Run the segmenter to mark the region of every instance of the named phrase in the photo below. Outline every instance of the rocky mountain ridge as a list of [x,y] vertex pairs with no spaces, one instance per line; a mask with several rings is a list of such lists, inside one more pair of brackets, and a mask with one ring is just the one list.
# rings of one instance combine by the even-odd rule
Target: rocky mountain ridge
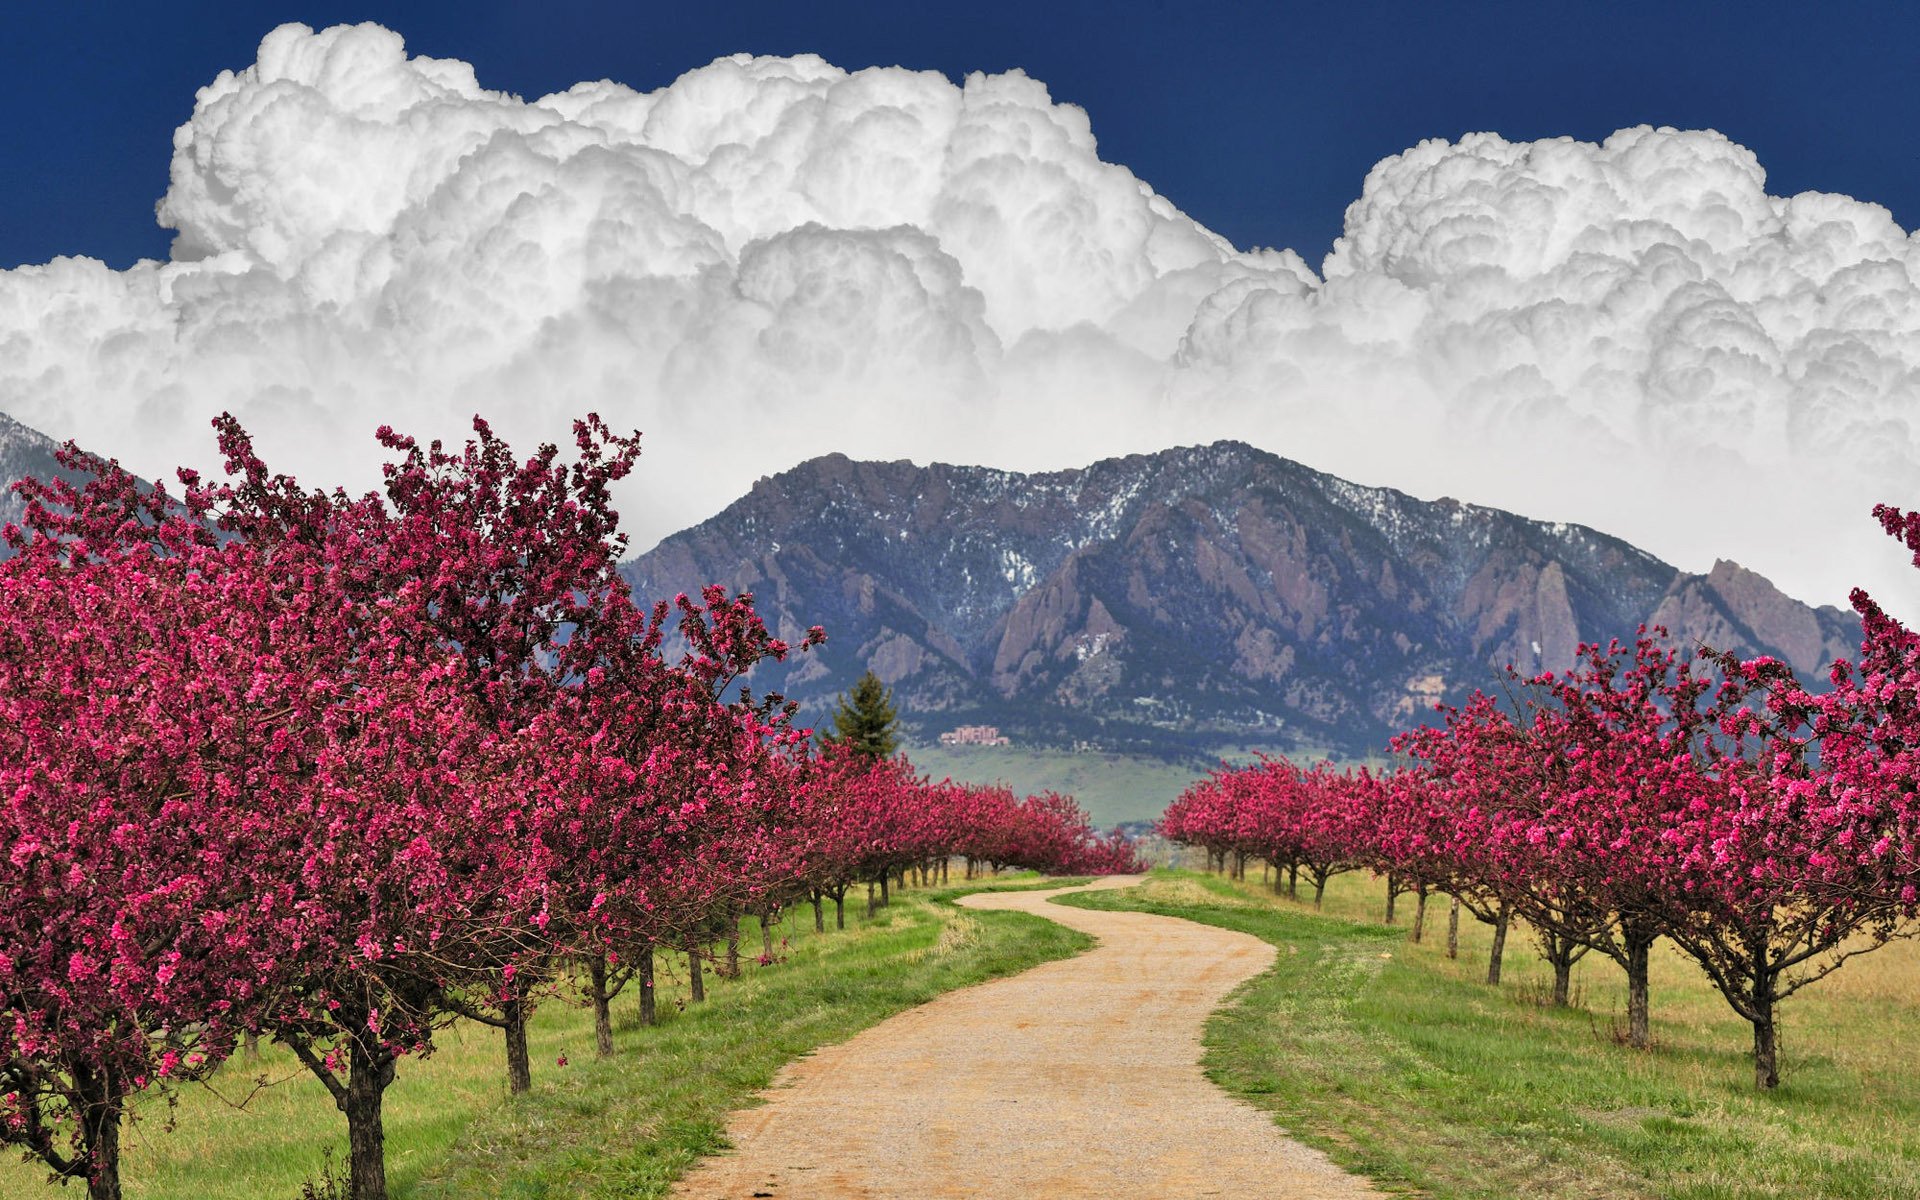
[[1376,751],[1388,733],[1495,679],[1506,662],[1526,671],[1565,668],[1580,642],[1631,636],[1641,623],[1664,624],[1685,641],[1781,657],[1809,677],[1857,646],[1857,619],[1836,608],[1809,608],[1732,562],[1690,575],[1604,533],[1447,500],[1423,501],[1392,489],[1362,487],[1234,441],[1101,461],[1083,469],[1030,475],[986,468],[820,457],[758,484],[715,518],[668,538],[623,568],[641,596],[669,596],[710,581],[755,592],[763,612],[786,636],[821,623],[831,639],[824,649],[759,673],[754,686],[782,690],[815,710],[869,667],[893,686],[905,720],[922,739],[962,722],[995,722],[1022,740],[1180,754],[1234,744],[1303,744]]
[[[53,439],[0,413],[0,526],[18,522],[24,517],[25,505],[12,489],[14,482],[30,476],[46,480],[63,473],[54,456],[60,444]],[[0,546],[0,555],[5,553],[4,546]]]

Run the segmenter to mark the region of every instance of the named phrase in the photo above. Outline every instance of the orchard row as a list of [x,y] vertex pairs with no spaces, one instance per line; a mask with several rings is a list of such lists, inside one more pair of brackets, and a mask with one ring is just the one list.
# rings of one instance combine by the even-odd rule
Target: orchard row
[[[1430,895],[1445,894],[1495,930],[1487,981],[1498,984],[1508,925],[1516,917],[1531,928],[1556,977],[1554,999],[1564,1005],[1573,963],[1592,951],[1618,962],[1629,980],[1629,1040],[1648,1046],[1650,950],[1665,937],[1696,962],[1734,1011],[1751,1025],[1757,1086],[1777,1086],[1777,1007],[1783,999],[1856,957],[1914,929],[1920,882],[1920,639],[1856,590],[1865,635],[1858,662],[1835,665],[1829,690],[1813,693],[1781,662],[1668,646],[1664,631],[1643,632],[1634,645],[1584,646],[1573,669],[1526,678],[1508,670],[1508,704],[1477,693],[1461,708],[1441,707],[1441,723],[1400,734],[1392,743],[1397,765],[1382,772],[1297,766],[1280,758],[1220,771],[1190,787],[1165,813],[1161,830],[1231,869],[1257,857],[1286,874],[1292,889],[1304,872],[1318,897],[1332,874],[1361,868],[1387,877],[1390,907],[1403,892],[1418,896],[1417,939]],[[1920,558],[1920,517],[1882,507],[1876,516]]]
[[[550,445],[522,461],[483,423],[459,451],[379,431],[390,458],[382,494],[319,493],[268,471],[235,421],[216,422],[227,477],[214,483],[182,470],[177,495],[67,447],[64,479],[22,483],[28,510],[0,579],[0,1136],[99,1198],[119,1197],[120,1130],[135,1094],[207,1076],[247,1037],[282,1041],[331,1093],[347,1122],[351,1193],[360,1200],[386,1197],[381,1101],[402,1057],[430,1053],[436,1030],[461,1015],[502,1028],[511,1087],[528,1087],[527,1014],[569,980],[583,979],[610,1054],[608,1004],[632,981],[648,1008],[655,948],[693,950],[737,932],[740,919],[811,901],[821,927],[824,901],[960,855],[972,866],[1096,874],[1135,866],[1124,841],[1097,838],[1072,800],[921,780],[905,762],[810,739],[780,696],[754,696],[740,681],[758,663],[794,652],[756,616],[751,596],[714,587],[671,604],[637,604],[614,568],[623,548],[608,490],[631,470],[639,445],[593,419],[577,424],[572,462]],[[793,636],[802,651],[824,640],[818,628]]]

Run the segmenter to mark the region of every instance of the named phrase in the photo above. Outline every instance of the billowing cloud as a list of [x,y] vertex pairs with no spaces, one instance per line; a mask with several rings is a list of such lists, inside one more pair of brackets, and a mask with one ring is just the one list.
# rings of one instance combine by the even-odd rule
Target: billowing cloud
[[557,437],[587,409],[648,434],[644,469],[620,502],[638,547],[715,511],[761,476],[823,451],[1040,468],[1230,435],[1353,479],[1596,525],[1694,570],[1731,556],[1812,602],[1842,602],[1852,582],[1920,610],[1920,579],[1865,517],[1876,499],[1920,506],[1920,289],[1915,241],[1882,208],[1837,195],[1769,196],[1755,156],[1716,133],[1630,128],[1602,142],[1510,143],[1490,133],[1423,143],[1374,167],[1319,275],[1291,251],[1238,251],[1098,152],[1087,115],[1027,77],[840,70],[819,59],[723,58],[651,94],[600,81],[532,101],[484,89],[466,63],[407,56],[397,34],[366,26],[273,31],[252,67],[213,81],[178,134],[160,221],[177,232],[170,261],[117,272],[83,258],[0,272],[0,410],[153,472],[210,459],[206,420],[223,408],[239,412],[273,460],[313,481],[371,485],[377,424],[455,438],[476,410],[518,441]]

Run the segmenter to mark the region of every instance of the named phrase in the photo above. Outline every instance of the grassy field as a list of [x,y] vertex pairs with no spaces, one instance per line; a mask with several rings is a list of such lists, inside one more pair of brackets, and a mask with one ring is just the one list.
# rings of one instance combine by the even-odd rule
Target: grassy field
[[[758,929],[750,920],[743,932],[748,953],[740,980],[708,979],[708,1002],[685,1008],[685,960],[660,981],[662,1024],[643,1029],[630,994],[618,1002],[615,1058],[596,1061],[590,1012],[558,999],[541,1006],[529,1034],[536,1083],[527,1096],[508,1101],[497,1032],[457,1024],[428,1060],[403,1060],[386,1106],[389,1172],[395,1195],[413,1200],[491,1197],[657,1197],[694,1157],[723,1147],[724,1114],[749,1102],[784,1062],[951,989],[1079,952],[1091,941],[1052,922],[1017,913],[961,911],[947,902],[956,892],[907,891],[869,922],[850,896],[846,932],[812,933],[810,909],[778,928],[786,961],[757,967]],[[163,1107],[128,1131],[124,1172],[129,1200],[294,1200],[329,1148],[344,1155],[344,1122],[318,1084],[284,1053],[269,1045],[256,1064],[237,1059],[212,1085],[181,1094],[169,1132]],[[44,1169],[9,1158],[0,1164],[0,1197],[23,1200],[79,1194],[48,1186]],[[257,1074],[275,1082],[239,1107]]]
[[1491,932],[1463,914],[1460,959],[1444,957],[1446,902],[1430,905],[1426,942],[1409,943],[1410,898],[1402,898],[1399,927],[1380,926],[1384,887],[1359,875],[1334,880],[1323,913],[1269,896],[1256,877],[1241,885],[1183,871],[1157,874],[1141,888],[1071,897],[1084,907],[1150,910],[1242,930],[1277,946],[1278,968],[1251,983],[1208,1024],[1206,1068],[1217,1083],[1274,1113],[1283,1127],[1391,1191],[1436,1198],[1669,1197],[1679,1200],[1842,1197],[1881,1200],[1920,1196],[1920,964],[1920,947],[1903,941],[1859,960],[1785,1004],[1782,1088],[1769,1095],[1752,1090],[1748,1031],[1690,963],[1671,952],[1657,951],[1653,985],[1654,1051],[1636,1052],[1619,1043],[1626,1002],[1621,972],[1597,956],[1576,968],[1577,1008],[1544,1008],[1552,976],[1516,926],[1500,990],[1482,984]]
[[[915,767],[937,779],[944,777],[971,783],[1004,783],[1023,795],[1050,789],[1074,797],[1092,818],[1095,825],[1103,829],[1122,822],[1158,819],[1168,804],[1211,763],[1172,763],[1152,758],[1095,751],[1077,752],[1040,747],[914,746],[905,748]],[[1252,750],[1235,748],[1223,756],[1237,763],[1251,760]],[[1311,750],[1289,750],[1300,761],[1309,761],[1316,756]]]

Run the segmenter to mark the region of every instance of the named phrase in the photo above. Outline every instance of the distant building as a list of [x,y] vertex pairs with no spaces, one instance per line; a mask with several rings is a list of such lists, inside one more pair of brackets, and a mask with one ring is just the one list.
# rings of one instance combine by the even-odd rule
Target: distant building
[[1001,735],[997,727],[989,725],[962,725],[951,731],[941,733],[938,738],[939,743],[944,746],[970,745],[975,746],[994,746],[1011,744],[1009,738]]

